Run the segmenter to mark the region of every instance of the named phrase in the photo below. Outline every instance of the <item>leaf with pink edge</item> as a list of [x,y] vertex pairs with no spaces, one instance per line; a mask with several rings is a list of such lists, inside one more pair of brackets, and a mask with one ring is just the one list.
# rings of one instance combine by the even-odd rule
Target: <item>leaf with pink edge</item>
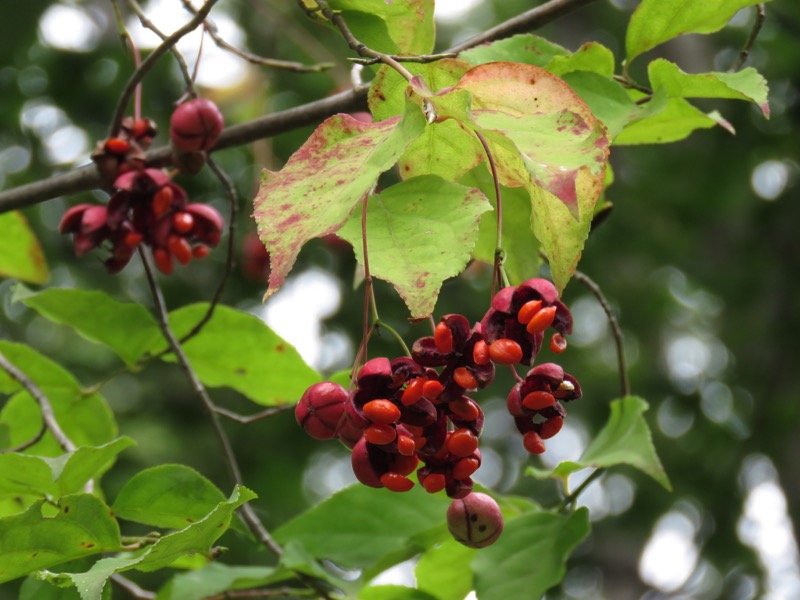
[[420,108],[408,102],[404,115],[376,123],[363,123],[347,115],[336,115],[324,121],[279,172],[264,170],[260,186],[254,202],[254,214],[260,237],[270,254],[271,271],[267,296],[271,295],[281,286],[292,267],[303,244],[312,239],[336,232],[344,223],[355,205],[374,185],[379,175],[394,164],[408,145],[424,131],[426,122]]

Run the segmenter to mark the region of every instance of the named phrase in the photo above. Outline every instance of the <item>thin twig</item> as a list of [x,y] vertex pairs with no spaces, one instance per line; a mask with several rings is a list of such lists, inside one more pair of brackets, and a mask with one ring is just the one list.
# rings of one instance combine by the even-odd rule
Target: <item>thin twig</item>
[[43,422],[42,426],[36,435],[32,439],[17,446],[16,447],[0,450],[0,454],[14,453],[21,452],[31,447],[41,440],[42,438],[48,430],[47,424]]
[[496,218],[497,222],[496,231],[496,246],[494,254],[494,263],[491,290],[491,296],[494,297],[496,282],[499,288],[501,284],[508,285],[508,279],[503,266],[504,254],[502,242],[502,230],[503,220],[501,191],[500,184],[495,162],[487,141],[480,131],[476,130],[473,131],[478,138],[487,156],[494,185],[496,204]]
[[37,385],[12,363],[0,352],[0,366],[15,380],[22,385],[25,389],[35,400],[39,406],[44,424],[58,444],[65,452],[72,452],[76,450],[76,446],[65,433],[61,428],[55,417],[53,407],[46,395],[40,389]]
[[369,261],[367,237],[367,209],[369,194],[365,194],[363,198],[361,220],[362,248],[365,276],[365,289],[362,322],[362,342],[363,354],[362,358],[365,363],[368,358],[368,348],[369,334],[373,331],[369,327],[369,311],[371,305],[375,317],[373,321],[378,322],[377,307],[374,298]]
[[756,15],[753,27],[746,41],[744,46],[735,62],[729,70],[729,72],[735,72],[742,68],[747,59],[764,23],[766,14],[765,3],[756,4]]
[[[287,70],[302,73],[321,72],[332,68],[334,63],[323,63],[315,65],[305,65],[299,62],[269,58],[260,56],[237,48],[222,38],[218,31],[217,26],[211,21],[206,19],[203,25],[205,30],[219,48],[226,50],[239,57],[251,63],[266,67]],[[184,8],[192,14],[196,14],[196,9],[186,0],[181,0]]]
[[[363,109],[369,85],[347,90],[320,100],[313,101],[290,109],[270,114],[251,121],[227,128],[220,137],[213,151],[240,146],[320,121],[336,113]],[[103,183],[96,167],[93,163],[62,174],[54,175],[49,178],[0,192],[0,213],[22,208],[56,198],[97,188]],[[484,43],[505,37],[521,31],[532,31],[548,23],[595,0],[551,0],[445,51],[456,53]],[[172,165],[172,149],[165,146],[150,151],[147,155],[147,167],[159,167]],[[126,105],[130,97],[129,92],[125,100]]]
[[[221,449],[233,485],[242,485],[243,481],[240,469],[229,439],[220,422],[216,407],[204,386],[199,379],[183,349],[169,325],[167,308],[160,288],[155,278],[150,260],[145,251],[140,248],[139,252],[154,302],[158,324],[178,363],[190,382],[195,393],[200,399],[208,414],[213,430]],[[239,509],[253,532],[274,554],[280,556],[282,549],[273,539],[252,510],[245,504]]]
[[[453,52],[446,52],[448,53],[408,56],[389,55],[389,57],[398,62],[416,63],[425,64],[434,62],[449,58],[454,58],[458,55]],[[364,66],[376,64],[382,61],[380,57],[364,58],[349,57],[347,60]]]
[[295,409],[293,404],[284,405],[268,409],[252,415],[242,415],[219,406],[215,405],[214,410],[217,414],[225,417],[242,424],[247,424],[266,419],[278,414]]
[[211,318],[221,298],[230,275],[234,268],[235,256],[235,235],[237,227],[238,203],[236,191],[233,183],[226,173],[225,173],[209,155],[206,162],[225,188],[229,203],[228,243],[226,249],[226,259],[223,274],[208,308],[205,314],[186,335],[181,338],[179,342],[184,343],[196,335]]
[[646,86],[639,84],[628,77],[621,75],[614,75],[613,79],[625,87],[637,90],[650,96],[654,93],[652,89]]
[[206,0],[192,19],[165,39],[160,45],[156,47],[133,73],[129,79],[118,101],[109,129],[109,137],[114,136],[118,131],[132,94],[136,87],[153,67],[162,55],[168,51],[183,37],[199,27],[218,0]]
[[111,581],[120,588],[128,593],[133,598],[137,600],[151,600],[157,597],[155,593],[144,589],[134,582],[119,574],[114,574],[110,576]]
[[630,387],[625,355],[623,335],[620,326],[608,301],[597,284],[585,274],[580,271],[575,271],[573,277],[587,287],[597,299],[604,311],[608,320],[615,341],[620,382],[620,389],[622,397],[630,395]]

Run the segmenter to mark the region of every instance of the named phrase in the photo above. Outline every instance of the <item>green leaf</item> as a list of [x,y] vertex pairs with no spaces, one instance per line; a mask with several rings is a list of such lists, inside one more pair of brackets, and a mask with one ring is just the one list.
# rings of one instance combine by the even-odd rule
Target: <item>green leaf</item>
[[358,600],[436,600],[436,596],[430,594],[423,591],[408,587],[399,585],[381,585],[379,586],[370,586],[363,588],[358,595]]
[[[39,580],[34,575],[29,575],[23,582],[20,588],[18,600],[81,600],[77,591],[73,588],[62,588],[46,581]],[[110,595],[106,596],[110,600]]]
[[653,89],[663,87],[669,96],[675,98],[715,98],[736,99],[754,102],[760,109],[765,117],[769,118],[768,88],[766,80],[754,68],[749,67],[734,73],[714,72],[698,74],[686,74],[675,64],[663,59],[657,59],[648,64],[648,75]]
[[[210,387],[229,387],[242,393],[254,402],[266,406],[272,406],[296,402],[308,386],[321,380],[321,376],[303,361],[296,349],[270,329],[264,322],[252,315],[224,305],[217,305],[213,316],[198,334],[183,345],[183,349],[196,373],[203,383]],[[185,306],[170,313],[170,324],[178,337],[188,333],[206,312],[209,305],[203,303]],[[167,354],[162,359],[174,362],[174,356]]]
[[356,38],[370,48],[389,54],[428,54],[433,50],[435,37],[434,14],[434,0],[394,0],[390,2],[375,2],[371,0],[330,0],[329,4],[334,10],[342,11],[344,19]]
[[[500,188],[504,216],[502,229],[503,245],[506,255],[504,265],[511,284],[515,286],[537,275],[541,261],[538,253],[539,243],[533,232],[531,216],[531,203],[529,193],[523,188],[509,188],[504,186]],[[474,258],[493,265],[496,245],[497,229],[497,214],[495,210],[482,215],[478,239],[473,252]],[[482,189],[495,208],[494,189],[490,175],[485,168],[473,170],[461,180],[463,184]]]
[[215,485],[195,470],[183,465],[172,464],[153,467],[140,472],[129,479],[120,491],[112,507],[116,515],[120,518],[160,528],[181,529],[201,519],[220,503],[225,501],[225,496]]
[[50,289],[37,293],[33,293],[21,286],[16,287],[13,299],[20,301],[51,321],[71,327],[88,340],[107,345],[118,354],[127,365],[131,366],[146,353],[161,336],[157,323],[151,314],[140,304],[118,302],[103,292],[77,289]]
[[512,62],[528,64],[545,67],[557,56],[569,56],[570,52],[566,49],[543,38],[530,34],[519,34],[511,37],[502,39],[488,44],[483,44],[459,53],[459,58],[474,65],[478,65],[491,62]]
[[729,124],[713,113],[707,115],[683,99],[674,98],[668,100],[665,108],[656,114],[630,123],[620,132],[614,140],[615,145],[628,145],[675,142],[686,138],[693,132],[699,129],[707,129],[721,124],[727,129],[732,130]]
[[282,284],[294,263],[303,244],[311,239],[336,232],[344,223],[354,207],[375,183],[379,175],[394,165],[409,143],[424,131],[426,120],[420,109],[409,102],[404,117],[366,124],[346,115],[337,115],[324,121],[279,172],[264,171],[258,193],[255,199],[255,216],[260,237],[270,254],[271,271],[267,296],[275,292]]
[[111,575],[134,568],[144,572],[154,571],[168,566],[181,557],[197,553],[206,554],[213,544],[228,528],[234,511],[243,504],[256,497],[253,492],[241,486],[236,486],[229,499],[218,504],[215,508],[199,521],[181,530],[162,537],[155,543],[135,553],[125,553],[98,561],[85,573],[62,573],[52,576],[48,579],[60,584],[72,584],[79,590],[82,600],[101,600],[101,596],[107,580]]
[[14,278],[31,283],[40,284],[46,282],[49,278],[49,273],[44,254],[38,240],[35,236],[22,213],[18,211],[12,211],[0,215],[0,231],[4,232],[0,238],[0,278]]
[[419,557],[415,570],[415,574],[418,589],[430,594],[439,600],[463,600],[474,587],[472,571],[469,567],[470,562],[478,551],[461,544],[451,538],[434,547],[429,549]]
[[561,581],[566,571],[566,560],[577,545],[589,535],[590,527],[587,510],[582,508],[567,516],[543,512],[528,513],[507,521],[501,536],[495,544],[478,552],[472,562],[475,580],[475,590],[480,600],[507,600],[511,598],[541,598],[547,590]]
[[631,17],[626,35],[626,48],[628,65],[640,54],[678,36],[689,33],[713,33],[723,28],[736,12],[743,8],[757,4],[761,0],[705,0],[701,2],[695,2],[688,0],[642,0]]
[[644,399],[634,396],[627,396],[611,402],[611,414],[607,423],[590,444],[581,458],[581,463],[598,467],[608,467],[620,464],[628,464],[649,475],[667,489],[671,491],[671,486],[657,455],[652,440],[652,434],[642,414],[650,408]]
[[176,575],[164,586],[158,592],[156,600],[183,600],[210,596],[230,590],[243,589],[266,585],[274,580],[273,575],[277,570],[273,567],[249,566],[231,566],[215,562],[211,562],[203,568]]
[[450,500],[440,495],[429,495],[417,485],[408,493],[396,494],[384,489],[376,489],[357,484],[341,491],[286,523],[274,531],[274,538],[283,545],[291,540],[298,542],[314,557],[331,560],[343,568],[367,568],[379,562],[383,556],[395,553],[394,563],[407,559],[436,542],[447,538],[444,517]]
[[428,126],[422,135],[409,145],[406,151],[399,160],[398,164],[400,176],[405,179],[426,175],[435,175],[451,181],[456,181],[486,158],[485,153],[477,138],[473,132],[464,128],[456,119],[449,119],[441,122],[436,122]]
[[[492,208],[479,190],[471,189],[434,176],[420,176],[397,184],[369,198],[367,214],[367,235],[371,274],[392,283],[407,304],[413,318],[424,317],[432,313],[443,281],[460,273],[466,265],[477,237],[480,215]],[[359,262],[364,262],[361,234],[361,211],[354,211],[346,225],[340,230],[339,235],[351,243]]]
[[111,551],[118,551],[120,547],[119,529],[107,506],[97,497],[86,494],[64,496],[59,500],[57,513],[53,516],[44,516],[42,511],[44,500],[37,501],[21,514],[0,519],[0,582],[5,582],[35,571],[85,556]]
[[615,73],[615,60],[613,52],[605,46],[596,42],[589,42],[584,44],[574,53],[568,56],[554,56],[545,68],[555,75],[560,76],[576,71],[593,72],[611,78]]
[[[70,373],[31,348],[22,344],[0,341],[0,352],[38,386],[53,406],[54,415],[64,432],[76,446],[101,446],[113,440],[117,434],[117,428],[111,411],[103,398],[97,394],[85,395],[78,383]],[[0,415],[0,441],[3,447],[12,447],[28,442],[38,434],[42,425],[41,411],[37,402],[0,368],[0,393],[14,394],[5,404]],[[61,456],[63,451],[48,431],[41,440],[26,450],[27,453],[43,456]]]
[[[368,105],[375,121],[379,121],[402,115],[406,108],[406,90],[409,84],[407,80],[391,67],[383,66],[371,83],[368,95]],[[470,64],[464,61],[455,59],[443,59],[432,63],[405,63],[405,67],[414,75],[422,77],[430,90],[434,92],[455,85],[464,73],[469,70]]]
[[649,427],[642,414],[649,409],[647,401],[635,396],[627,396],[610,402],[611,413],[608,421],[594,439],[578,461],[561,463],[552,471],[529,468],[528,473],[538,478],[554,477],[561,480],[564,484],[571,473],[588,467],[605,468],[621,465],[629,465],[649,475],[668,490],[671,490],[671,485],[656,453]]

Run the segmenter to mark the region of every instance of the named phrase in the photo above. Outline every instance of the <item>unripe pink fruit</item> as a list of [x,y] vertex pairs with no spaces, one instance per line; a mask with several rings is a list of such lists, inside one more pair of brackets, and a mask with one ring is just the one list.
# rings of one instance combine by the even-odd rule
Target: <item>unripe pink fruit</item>
[[345,405],[349,398],[349,394],[345,388],[338,384],[331,382],[322,382],[313,385],[306,390],[295,408],[295,416],[297,421],[306,431],[312,437],[316,439],[330,439],[337,435],[338,427],[344,416]]
[[170,124],[170,138],[175,147],[184,152],[196,152],[210,149],[216,142],[223,129],[223,117],[217,106],[210,100],[202,98],[195,98],[177,107],[172,114]]
[[495,500],[488,495],[478,492],[473,492],[460,499],[453,500],[447,511],[447,522],[449,531],[455,540],[471,548],[482,548],[493,544],[499,537],[503,529],[503,518],[499,507]]

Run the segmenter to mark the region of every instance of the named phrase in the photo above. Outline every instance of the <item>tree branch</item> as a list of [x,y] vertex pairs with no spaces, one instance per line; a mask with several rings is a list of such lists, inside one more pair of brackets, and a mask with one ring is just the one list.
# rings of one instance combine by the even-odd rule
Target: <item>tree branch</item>
[[763,2],[756,5],[756,16],[753,27],[736,61],[729,70],[729,72],[735,72],[742,68],[747,59],[754,44],[759,34],[765,20],[765,5]]
[[[222,134],[213,151],[235,147],[299,128],[322,120],[337,113],[364,109],[368,86],[364,85],[331,96],[228,128]],[[101,185],[101,179],[94,164],[89,164],[60,175],[0,192],[0,213],[33,205],[58,197],[94,189]],[[446,53],[457,53],[475,46],[521,32],[534,30],[595,0],[551,0],[447,50]],[[146,165],[156,167],[172,165],[171,149],[165,146],[149,151]],[[152,53],[142,66],[152,58]],[[163,48],[162,54],[169,48]]]

